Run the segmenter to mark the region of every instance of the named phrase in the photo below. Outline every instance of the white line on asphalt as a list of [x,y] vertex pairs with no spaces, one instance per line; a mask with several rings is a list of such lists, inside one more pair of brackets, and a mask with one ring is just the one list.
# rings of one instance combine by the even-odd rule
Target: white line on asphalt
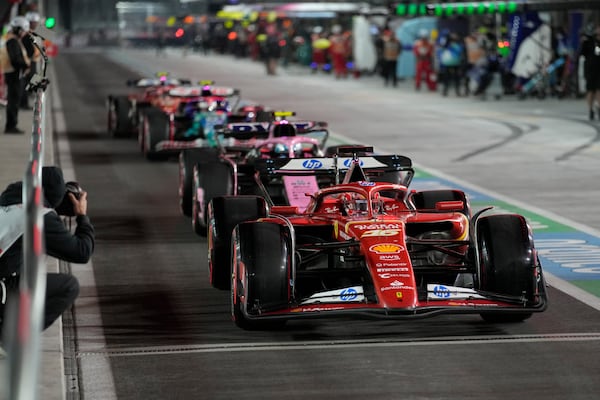
[[318,341],[297,341],[286,343],[267,342],[263,343],[219,343],[207,345],[172,346],[160,346],[136,348],[124,348],[112,350],[79,353],[79,358],[96,357],[111,357],[140,356],[189,353],[247,352],[327,349],[350,348],[399,347],[430,346],[466,345],[483,344],[528,343],[562,342],[585,341],[600,341],[600,333],[561,333],[557,334],[520,335],[504,336],[468,336],[450,337],[431,339],[382,340],[378,339],[370,340],[340,340]]

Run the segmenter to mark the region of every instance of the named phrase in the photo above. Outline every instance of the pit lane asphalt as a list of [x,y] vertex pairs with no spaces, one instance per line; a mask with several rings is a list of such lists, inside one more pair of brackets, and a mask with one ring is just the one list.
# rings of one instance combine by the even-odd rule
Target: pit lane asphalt
[[588,123],[583,101],[531,100],[524,102],[507,99],[486,102],[414,92],[407,83],[396,89],[384,88],[379,78],[341,81],[295,69],[267,78],[262,65],[225,56],[180,58],[174,51],[166,58],[156,58],[152,51],[63,52],[54,62],[62,105],[53,111],[64,114],[74,171],[89,193],[89,212],[97,229],[98,241],[93,261],[94,287],[77,266],[72,267],[82,282],[82,292],[74,311],[75,328],[68,337],[77,385],[70,386],[72,397],[81,394],[87,399],[234,399],[332,399],[374,397],[387,399],[552,398],[589,399],[598,397],[600,318],[597,310],[550,287],[551,308],[522,324],[485,324],[476,316],[447,316],[415,321],[312,320],[291,322],[285,330],[273,332],[243,332],[234,327],[228,316],[228,294],[212,289],[207,282],[206,241],[195,236],[187,220],[178,213],[176,162],[152,163],[144,161],[134,140],[113,140],[106,135],[105,95],[126,92],[125,79],[166,69],[175,76],[214,80],[219,84],[240,87],[245,97],[316,120],[328,121],[334,133],[408,156],[418,163],[462,184],[475,184],[501,196],[586,226],[591,233],[600,229],[600,217],[594,212],[598,190],[598,166],[597,123]]

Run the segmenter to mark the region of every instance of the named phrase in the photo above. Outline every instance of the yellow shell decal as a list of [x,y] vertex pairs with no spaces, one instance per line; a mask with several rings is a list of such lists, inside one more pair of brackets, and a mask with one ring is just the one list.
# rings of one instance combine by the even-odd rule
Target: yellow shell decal
[[372,245],[369,249],[369,250],[378,254],[395,254],[399,253],[404,250],[404,247],[400,245],[392,243],[379,243],[381,244]]

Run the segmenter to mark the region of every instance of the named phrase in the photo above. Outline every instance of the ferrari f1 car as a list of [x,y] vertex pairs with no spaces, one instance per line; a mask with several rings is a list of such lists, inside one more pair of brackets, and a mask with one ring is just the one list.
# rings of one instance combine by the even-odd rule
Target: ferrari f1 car
[[[282,118],[269,123],[262,122],[230,124],[214,133],[217,145],[186,149],[179,154],[179,192],[181,212],[185,215],[194,217],[192,221],[195,231],[202,235],[206,233],[206,224],[204,214],[205,207],[213,196],[255,193],[254,171],[252,166],[255,159],[278,158],[285,157],[296,158],[317,157],[322,156],[322,150],[328,138],[326,123],[311,121],[290,121]],[[277,119],[279,114],[275,113]]]
[[[214,288],[230,289],[232,318],[239,327],[247,329],[265,329],[295,318],[352,315],[378,317],[425,317],[448,313],[475,313],[490,322],[518,322],[546,309],[547,297],[543,273],[534,245],[531,229],[523,216],[515,214],[497,214],[486,208],[472,214],[467,196],[460,190],[409,191],[408,187],[413,175],[410,159],[399,155],[354,157],[343,157],[283,160],[274,159],[258,162],[257,169],[267,176],[284,175],[304,179],[311,175],[346,173],[342,182],[307,195],[311,200],[303,213],[293,206],[274,206],[267,196],[226,196],[214,198],[209,205],[209,277]],[[389,183],[389,173],[396,176],[395,183]]]
[[135,89],[132,93],[125,95],[109,95],[107,98],[107,119],[108,131],[113,137],[122,136],[133,136],[137,131],[140,110],[150,105],[153,98],[160,96],[174,87],[191,85],[190,79],[179,79],[169,77],[168,73],[160,72],[154,77],[150,78],[130,79],[126,82],[127,86]]

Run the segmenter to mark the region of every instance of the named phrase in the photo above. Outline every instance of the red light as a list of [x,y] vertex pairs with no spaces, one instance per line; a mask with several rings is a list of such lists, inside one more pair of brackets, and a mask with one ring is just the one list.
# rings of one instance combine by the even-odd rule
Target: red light
[[183,36],[184,34],[184,30],[182,28],[178,28],[180,29],[177,29],[175,33],[175,37],[179,38]]
[[229,32],[228,36],[228,40],[236,40],[237,38],[237,33],[234,31],[230,31],[232,32]]
[[281,39],[278,44],[279,44],[280,47],[284,47],[286,45],[286,41],[285,39]]

